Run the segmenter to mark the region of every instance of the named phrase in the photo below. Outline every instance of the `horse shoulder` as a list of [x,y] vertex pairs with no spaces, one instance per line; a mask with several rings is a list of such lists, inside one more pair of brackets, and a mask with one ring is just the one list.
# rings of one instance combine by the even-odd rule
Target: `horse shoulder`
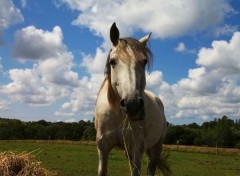
[[99,92],[98,95],[96,102],[95,115],[95,128],[98,129],[99,123],[103,122],[102,121],[102,118],[107,115],[107,114],[110,110],[110,106],[108,100],[107,90],[108,84],[107,86],[108,82],[106,81],[104,81],[102,86],[101,87]]
[[116,129],[120,122],[119,123],[120,120],[118,110],[114,109],[115,108],[111,105],[110,104],[108,100],[108,84],[109,84],[106,80],[105,82],[102,86],[97,98],[96,104],[95,115],[95,128],[97,132],[97,138],[101,139],[103,134],[107,135],[105,136],[113,135],[110,132],[114,131]]

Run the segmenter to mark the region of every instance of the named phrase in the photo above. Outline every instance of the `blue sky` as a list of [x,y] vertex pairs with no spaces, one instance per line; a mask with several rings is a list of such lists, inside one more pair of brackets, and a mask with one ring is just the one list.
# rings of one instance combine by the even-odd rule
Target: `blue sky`
[[121,37],[131,36],[138,39],[152,31],[152,35],[149,45],[153,53],[153,65],[147,73],[147,88],[155,92],[162,100],[165,106],[166,115],[169,122],[176,124],[190,123],[195,122],[200,123],[218,118],[226,115],[233,119],[240,118],[240,33],[239,28],[240,20],[240,2],[236,0],[174,0],[170,1],[140,0],[111,1],[107,0],[92,1],[70,0],[0,0],[0,116],[7,118],[17,118],[28,121],[44,119],[51,121],[67,121],[92,120],[95,106],[96,95],[103,79],[104,66],[111,44],[109,38],[109,29],[112,23],[116,21]]

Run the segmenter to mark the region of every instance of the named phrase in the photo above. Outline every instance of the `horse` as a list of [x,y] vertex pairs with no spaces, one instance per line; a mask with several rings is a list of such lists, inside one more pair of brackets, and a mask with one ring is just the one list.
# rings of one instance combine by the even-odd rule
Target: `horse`
[[111,150],[115,147],[121,148],[124,150],[129,162],[131,175],[136,176],[140,175],[141,163],[144,152],[146,152],[149,159],[147,169],[147,175],[154,175],[157,167],[161,170],[164,175],[171,175],[171,172],[167,158],[162,151],[163,147],[163,143],[166,133],[167,127],[163,104],[157,95],[145,89],[146,85],[145,66],[151,62],[152,56],[151,50],[147,47],[147,43],[150,37],[151,33],[138,40],[129,37],[123,38],[119,38],[119,31],[114,21],[110,29],[110,39],[112,43],[112,47],[108,55],[105,70],[105,78],[101,86],[96,100],[95,117],[96,141],[99,156],[98,173],[99,176],[107,176],[107,171],[108,157]]

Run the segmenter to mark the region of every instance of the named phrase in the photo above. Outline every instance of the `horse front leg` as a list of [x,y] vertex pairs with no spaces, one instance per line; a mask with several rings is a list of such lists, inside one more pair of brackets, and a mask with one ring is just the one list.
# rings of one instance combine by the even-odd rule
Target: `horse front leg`
[[140,148],[134,148],[130,149],[133,151],[128,152],[130,151],[125,151],[130,162],[131,172],[131,176],[137,176],[141,175],[141,165],[143,153],[144,152],[142,148],[142,147]]
[[136,157],[135,155],[131,163],[132,171],[132,176],[140,176],[141,174],[141,166],[142,156],[137,155]]
[[108,157],[111,150],[110,144],[109,146],[106,140],[105,142],[103,138],[100,138],[97,142],[97,146],[99,158],[98,171],[98,176],[106,176],[107,174]]
[[110,153],[105,153],[107,152],[100,150],[98,147],[99,158],[98,171],[98,175],[101,176],[106,176],[107,174],[107,170],[108,158],[108,154]]

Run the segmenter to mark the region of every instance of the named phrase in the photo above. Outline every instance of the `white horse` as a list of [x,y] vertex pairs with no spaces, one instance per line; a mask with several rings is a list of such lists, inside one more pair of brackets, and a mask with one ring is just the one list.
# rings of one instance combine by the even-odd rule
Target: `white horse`
[[132,38],[119,38],[119,31],[114,22],[110,30],[110,38],[112,42],[112,47],[107,60],[105,74],[105,79],[103,82],[98,95],[96,103],[95,117],[96,139],[99,156],[99,160],[98,175],[103,176],[107,175],[107,170],[108,156],[112,148],[117,146],[124,149],[130,164],[131,175],[136,176],[140,175],[141,163],[144,150],[146,152],[149,158],[147,175],[154,175],[157,167],[161,170],[164,175],[171,175],[171,171],[165,157],[162,154],[162,146],[166,133],[166,122],[163,105],[160,99],[150,91],[145,90],[146,83],[145,70],[145,66],[150,62],[151,56],[151,51],[146,45],[151,33],[138,41]]

